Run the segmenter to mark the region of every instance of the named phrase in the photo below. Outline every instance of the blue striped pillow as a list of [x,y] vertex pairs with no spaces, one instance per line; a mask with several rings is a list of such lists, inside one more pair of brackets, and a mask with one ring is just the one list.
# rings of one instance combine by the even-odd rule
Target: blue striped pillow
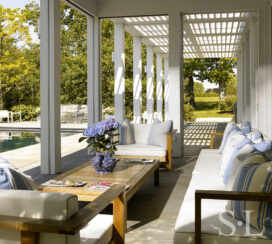
[[[272,162],[265,163],[257,162],[253,162],[241,166],[232,191],[245,192],[257,192],[272,193]],[[246,211],[252,211],[250,214],[250,222],[249,224],[257,229],[261,232],[264,231],[264,235],[272,238],[272,203],[265,202],[241,201],[228,201],[227,209],[233,212],[235,217],[243,221],[246,221]]]
[[130,122],[130,120],[129,119],[125,119],[120,125],[118,130],[119,132],[119,143],[120,145],[135,144],[134,127]]
[[35,190],[36,188],[34,181],[25,175],[15,170],[8,167],[0,167],[0,189],[5,189],[24,190]]

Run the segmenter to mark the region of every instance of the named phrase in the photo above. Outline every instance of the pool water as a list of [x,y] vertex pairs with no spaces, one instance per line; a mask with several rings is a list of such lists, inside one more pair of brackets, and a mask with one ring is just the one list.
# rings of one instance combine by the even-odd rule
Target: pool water
[[[40,133],[20,132],[6,132],[2,131],[1,133],[0,131],[0,153],[3,152],[20,148],[36,144],[40,143]],[[70,135],[72,135],[73,134],[63,133],[62,132],[62,137]]]

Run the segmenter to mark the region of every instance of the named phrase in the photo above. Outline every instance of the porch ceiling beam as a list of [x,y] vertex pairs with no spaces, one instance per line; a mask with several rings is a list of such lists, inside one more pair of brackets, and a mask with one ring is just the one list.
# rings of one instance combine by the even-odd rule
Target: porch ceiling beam
[[203,51],[197,52],[187,52],[185,51],[182,53],[187,54],[198,54],[196,55],[205,54],[226,54],[224,53],[228,54],[231,54],[236,55],[236,51],[205,51],[201,52]]
[[168,52],[168,48],[167,51],[162,50],[160,47],[153,47],[153,51],[157,53],[167,54]]
[[202,37],[217,36],[242,36],[242,33],[218,33],[202,34],[193,34],[189,33],[191,34],[186,33],[184,36],[184,38],[193,36],[196,37]]
[[221,18],[207,19],[201,18],[203,19],[185,19],[184,22],[187,23],[210,23],[227,22],[247,22],[249,21],[249,17],[241,17],[237,18],[233,17],[235,18]]
[[190,34],[190,42],[195,49],[198,54],[199,52],[199,55],[201,55],[201,51],[199,47],[195,36],[194,36],[190,27],[189,24],[184,22],[184,30],[189,36]]
[[[197,46],[202,47],[212,47],[221,46],[219,47],[224,46],[235,46],[240,47],[240,45],[236,43],[230,44],[229,43],[225,44],[214,44],[211,43],[207,44],[200,44]],[[189,47],[193,47],[193,45],[191,44],[184,44],[184,46]]]
[[160,20],[162,21],[150,21],[134,22],[128,22],[124,20],[124,24],[126,25],[139,26],[154,25],[160,25],[165,24],[163,25],[168,25],[169,21],[168,23],[168,20],[164,21]]

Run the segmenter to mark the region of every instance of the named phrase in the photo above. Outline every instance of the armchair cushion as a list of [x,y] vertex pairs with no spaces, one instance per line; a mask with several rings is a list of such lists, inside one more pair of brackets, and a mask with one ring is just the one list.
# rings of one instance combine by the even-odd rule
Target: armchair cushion
[[166,148],[159,146],[148,145],[140,143],[135,143],[137,144],[127,145],[117,145],[117,150],[115,153],[115,155],[122,156],[137,156],[141,157],[146,156],[163,157],[166,156]]
[[151,145],[166,147],[167,145],[167,133],[168,133],[172,130],[173,126],[173,122],[170,120],[163,122],[162,122],[158,120],[154,120],[154,121],[150,129],[148,140],[148,144]]
[[0,215],[11,216],[16,216],[33,218],[40,219],[62,220],[66,220],[78,212],[78,205],[77,196],[69,194],[52,192],[31,191],[19,190],[0,190],[0,203],[1,201]]

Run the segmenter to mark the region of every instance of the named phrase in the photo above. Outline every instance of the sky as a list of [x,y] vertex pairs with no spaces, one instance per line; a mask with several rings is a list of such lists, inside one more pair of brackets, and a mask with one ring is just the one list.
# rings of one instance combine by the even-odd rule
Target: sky
[[[6,8],[23,8],[25,5],[26,4],[31,2],[31,0],[0,0],[0,4],[1,4]],[[34,0],[37,2],[40,2],[36,0]]]

